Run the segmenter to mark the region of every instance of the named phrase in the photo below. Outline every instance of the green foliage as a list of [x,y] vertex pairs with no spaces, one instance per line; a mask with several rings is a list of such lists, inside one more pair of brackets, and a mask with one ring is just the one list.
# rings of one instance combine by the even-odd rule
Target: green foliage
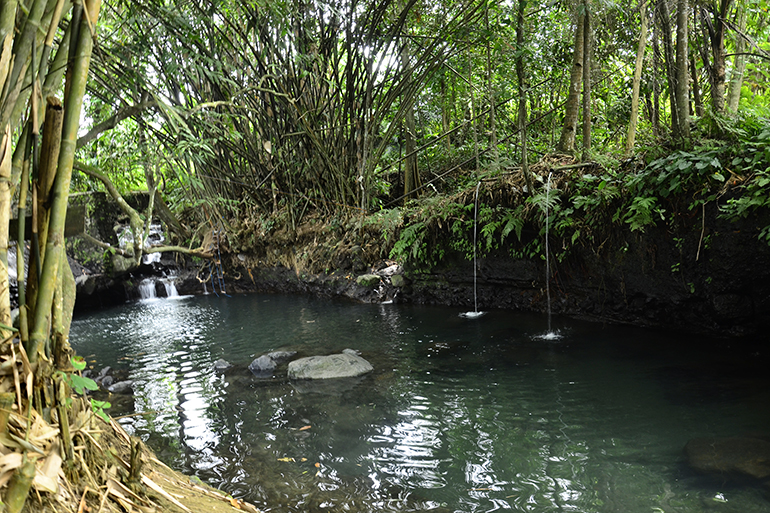
[[[674,195],[680,195],[686,191],[690,192],[694,191],[704,193],[712,191],[716,185],[724,183],[729,175],[720,162],[720,157],[725,157],[725,146],[724,142],[715,142],[698,146],[691,151],[677,151],[665,157],[657,159],[649,164],[642,173],[631,179],[628,184],[631,189],[640,192],[650,192],[665,198]],[[713,200],[713,195],[708,197]]]
[[639,196],[632,199],[631,203],[628,207],[627,212],[624,217],[625,222],[629,223],[631,231],[644,231],[645,226],[653,225],[658,216],[663,222],[665,220],[664,213],[666,211],[658,206],[657,198],[653,196]]
[[[85,395],[89,391],[93,391],[98,390],[98,386],[94,380],[75,373],[85,369],[86,365],[86,361],[80,356],[73,356],[70,360],[72,367],[75,372],[67,372],[57,371],[56,375],[62,380],[69,385],[69,387],[79,395]],[[102,418],[105,422],[109,422],[109,418],[106,414],[104,410],[112,406],[108,401],[91,400],[90,402],[93,413]]]
[[411,260],[426,262],[429,252],[425,238],[426,234],[426,227],[424,222],[416,222],[403,229],[390,254],[390,258],[398,259],[406,261]]

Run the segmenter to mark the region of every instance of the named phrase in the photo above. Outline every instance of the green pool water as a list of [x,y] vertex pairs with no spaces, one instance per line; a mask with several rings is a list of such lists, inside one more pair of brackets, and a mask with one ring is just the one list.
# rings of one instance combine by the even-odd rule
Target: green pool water
[[[209,296],[143,301],[75,318],[70,343],[98,369],[107,365],[128,371],[134,385],[133,401],[113,397],[112,415],[145,412],[119,420],[129,432],[140,437],[166,462],[264,510],[277,512],[482,511],[617,513],[769,512],[770,504],[757,486],[696,475],[684,463],[683,447],[692,437],[770,434],[768,352],[760,340],[729,341],[640,329],[553,319],[560,338],[545,341],[546,317],[495,310],[475,319],[463,319],[455,309],[404,305],[363,305],[343,301],[284,295]],[[335,353],[347,348],[358,350],[376,368],[371,374],[350,381],[290,382],[280,372],[273,378],[255,378],[246,368],[253,359],[272,350],[291,349],[303,356]],[[212,371],[213,363],[221,357],[235,366],[225,374]]]

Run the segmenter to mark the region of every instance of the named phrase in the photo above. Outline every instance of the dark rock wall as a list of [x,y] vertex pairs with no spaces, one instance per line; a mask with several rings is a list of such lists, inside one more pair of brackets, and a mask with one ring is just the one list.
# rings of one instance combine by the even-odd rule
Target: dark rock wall
[[[646,233],[622,232],[609,237],[599,248],[579,247],[561,262],[552,261],[550,287],[553,313],[604,321],[666,327],[690,331],[737,335],[753,333],[770,326],[770,246],[757,238],[761,227],[767,224],[755,218],[734,225],[708,216],[705,225],[697,218],[675,233],[663,228],[648,229]],[[545,261],[517,260],[500,251],[477,261],[477,284],[479,309],[508,308],[537,311],[547,311]],[[426,273],[412,276],[412,289],[405,297],[414,302],[455,305],[466,307],[473,305],[473,264],[456,255],[447,259],[446,265]],[[552,247],[561,241],[551,240]]]

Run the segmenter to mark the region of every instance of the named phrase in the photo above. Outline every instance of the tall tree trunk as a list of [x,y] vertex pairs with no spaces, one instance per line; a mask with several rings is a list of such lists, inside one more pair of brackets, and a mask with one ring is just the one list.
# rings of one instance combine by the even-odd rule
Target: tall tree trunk
[[577,14],[572,65],[570,75],[570,83],[568,97],[565,109],[565,114],[559,141],[556,147],[556,151],[573,154],[575,150],[575,141],[579,114],[581,85],[583,76],[584,42],[585,4],[581,3],[576,8]]
[[[404,195],[405,199],[413,198],[417,196],[416,190],[421,186],[420,181],[417,164],[417,156],[415,152],[416,122],[415,124],[413,99],[409,93],[406,100],[404,120],[404,136],[406,157],[404,171]],[[402,68],[407,76],[407,81],[411,81],[411,77],[412,73],[410,61],[410,54],[407,42],[405,38],[402,43],[402,47],[400,56]]]
[[521,150],[521,164],[528,194],[534,194],[533,184],[529,169],[528,160],[527,135],[527,94],[525,74],[524,56],[525,52],[524,38],[526,5],[526,0],[519,0],[516,34],[516,45],[517,55],[515,67],[517,76],[519,100],[517,121],[519,133],[519,138]]
[[671,15],[668,5],[668,0],[658,0],[658,16],[661,26],[662,38],[664,49],[664,57],[670,102],[671,128],[672,136],[675,140],[681,138],[681,133],[679,117],[679,110],[677,106],[677,76],[672,35]]
[[582,125],[583,131],[582,150],[582,161],[587,161],[590,159],[591,139],[591,79],[592,57],[592,38],[591,17],[587,2],[584,2],[585,13],[583,37],[584,35],[584,63],[582,71],[583,91],[583,121]]
[[691,53],[689,61],[690,67],[690,73],[692,77],[693,86],[692,87],[695,114],[700,117],[703,116],[705,111],[701,94],[701,89],[696,65],[695,56]]
[[475,92],[473,84],[473,75],[472,73],[473,69],[471,55],[469,52],[468,57],[468,85],[471,97],[470,105],[471,111],[471,118],[473,142],[475,162],[475,170],[477,174],[480,167],[478,136],[478,127],[477,110],[475,98]]
[[688,0],[677,0],[677,29],[676,52],[676,72],[677,76],[676,91],[677,110],[680,127],[680,133],[681,139],[690,139],[689,104],[689,87],[688,64],[689,55],[688,32],[689,8]]
[[[746,53],[746,40],[739,34],[735,34],[735,52],[734,61],[729,84],[727,100],[727,107],[731,113],[736,113],[738,109],[741,95],[741,91],[746,63],[746,56],[742,54]],[[747,10],[745,6],[739,5],[737,12],[737,22],[740,32],[745,32],[747,19]]]
[[653,105],[651,113],[651,121],[653,132],[653,136],[657,139],[660,135],[661,131],[660,124],[660,83],[658,79],[661,66],[661,59],[659,43],[659,24],[654,22],[655,17],[653,14],[653,70],[652,77],[653,99]]
[[646,0],[640,0],[639,4],[641,24],[640,32],[640,36],[638,44],[632,88],[632,94],[631,113],[626,144],[626,156],[629,157],[633,152],[635,141],[638,118],[640,91],[641,76],[647,40],[647,29]]
[[489,105],[489,116],[490,138],[489,143],[492,155],[493,162],[492,166],[495,170],[499,169],[499,156],[497,135],[495,106],[496,102],[493,81],[492,58],[491,42],[490,41],[491,33],[489,21],[489,2],[485,2],[485,26],[487,34],[486,45],[486,51],[487,93]]
[[706,68],[709,74],[709,80],[711,88],[712,110],[718,114],[723,113],[725,105],[726,75],[726,62],[724,41],[726,27],[725,20],[733,0],[720,0],[718,5],[701,6],[700,11],[703,28],[709,42],[712,61]]
[[[452,105],[452,100],[449,94],[447,85],[446,76],[442,75],[440,83],[441,95],[441,108],[442,130],[443,134],[447,134],[451,128],[451,116],[450,105]],[[446,151],[451,154],[452,147],[451,136],[445,136]]]

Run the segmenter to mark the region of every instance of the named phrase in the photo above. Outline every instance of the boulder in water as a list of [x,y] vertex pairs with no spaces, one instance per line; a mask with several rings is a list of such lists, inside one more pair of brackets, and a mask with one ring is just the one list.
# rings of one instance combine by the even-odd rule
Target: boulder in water
[[295,351],[274,351],[267,354],[268,357],[270,358],[278,365],[285,362],[289,360],[298,353]]
[[748,437],[734,437],[724,438],[708,437],[692,439],[686,444],[685,451],[689,465],[696,471],[706,474],[715,474],[725,477],[743,478],[747,477],[762,480],[770,480],[770,442],[761,439]]
[[275,361],[267,355],[262,355],[251,362],[248,368],[251,372],[257,376],[271,375],[274,370],[276,369],[277,365]]
[[273,373],[278,366],[287,361],[298,353],[295,351],[275,351],[261,356],[252,361],[248,368],[255,376],[262,377],[267,377],[272,376]]
[[347,352],[342,354],[335,354],[324,356],[315,356],[303,358],[290,362],[288,368],[288,377],[291,379],[322,379],[343,378],[360,376],[373,370],[372,365],[367,361],[359,356]]

